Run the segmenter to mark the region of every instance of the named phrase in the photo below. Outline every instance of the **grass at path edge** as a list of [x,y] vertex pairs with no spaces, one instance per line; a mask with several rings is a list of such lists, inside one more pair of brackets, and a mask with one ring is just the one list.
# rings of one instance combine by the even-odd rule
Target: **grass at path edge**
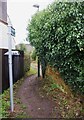
[[25,77],[23,77],[19,80],[13,85],[14,95],[14,106],[19,106],[19,108],[20,110],[16,113],[15,109],[13,113],[11,113],[10,108],[10,91],[9,87],[7,90],[5,90],[3,94],[0,94],[0,118],[10,118],[8,117],[12,118],[16,117],[17,118],[22,118],[29,117],[28,114],[27,116],[25,112],[24,114],[24,109],[27,108],[23,106],[25,105],[21,105],[20,100],[18,100],[15,96],[18,89],[21,84],[23,83],[24,79],[28,77],[29,76],[33,75],[37,73],[36,69],[34,69],[30,68],[30,71],[26,72],[27,73],[23,76]]

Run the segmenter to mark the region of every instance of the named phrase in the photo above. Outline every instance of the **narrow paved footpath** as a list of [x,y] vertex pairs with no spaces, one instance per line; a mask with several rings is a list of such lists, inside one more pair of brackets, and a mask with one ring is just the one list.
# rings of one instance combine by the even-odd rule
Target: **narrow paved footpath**
[[33,118],[54,118],[52,117],[57,118],[61,117],[60,116],[58,110],[55,115],[54,113],[53,115],[53,110],[56,105],[55,104],[52,100],[50,100],[45,96],[40,96],[39,91],[38,93],[39,89],[39,85],[41,84],[41,80],[36,79],[37,75],[33,75],[25,79],[23,83],[19,89],[17,95],[20,100],[21,100],[22,104],[24,104],[26,107],[26,113]]

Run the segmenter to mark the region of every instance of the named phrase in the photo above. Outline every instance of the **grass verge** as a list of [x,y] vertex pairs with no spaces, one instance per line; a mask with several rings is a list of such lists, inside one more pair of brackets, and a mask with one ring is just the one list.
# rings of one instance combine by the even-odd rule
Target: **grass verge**
[[49,99],[53,100],[56,104],[55,108],[53,110],[53,118],[56,113],[57,109],[59,109],[61,116],[61,118],[66,118],[70,119],[71,118],[76,118],[74,119],[79,118],[84,118],[84,108],[83,104],[81,104],[80,100],[80,96],[76,95],[74,96],[73,92],[72,94],[68,94],[68,92],[65,92],[61,85],[56,84],[55,80],[53,80],[51,76],[46,76],[45,79],[42,80],[39,88],[39,92],[41,96],[45,96],[44,95],[48,97]]
[[25,77],[27,77],[31,75],[33,75],[37,73],[36,69],[30,68],[30,72],[29,70],[25,75]]

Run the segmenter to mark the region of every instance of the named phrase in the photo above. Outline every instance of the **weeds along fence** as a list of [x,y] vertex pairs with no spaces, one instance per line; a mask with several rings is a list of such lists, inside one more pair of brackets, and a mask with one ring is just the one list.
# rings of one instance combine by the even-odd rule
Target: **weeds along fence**
[[[9,72],[8,59],[8,55],[3,55],[9,50],[5,49],[0,49],[0,94],[2,92],[3,94],[3,91],[7,89],[8,87],[9,89]],[[22,51],[17,51],[21,54],[19,56],[15,55],[12,56],[12,63],[13,77],[13,83],[17,82],[17,80],[19,80],[24,74],[24,52]]]

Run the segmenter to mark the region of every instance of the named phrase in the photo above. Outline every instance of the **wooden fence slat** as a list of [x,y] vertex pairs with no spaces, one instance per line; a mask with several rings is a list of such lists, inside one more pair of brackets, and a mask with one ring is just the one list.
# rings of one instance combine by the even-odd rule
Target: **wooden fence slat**
[[[7,55],[3,55],[9,50],[5,49],[0,49],[0,59],[2,59],[2,61],[0,61],[1,62],[3,63],[0,65],[0,68],[2,72],[0,72],[1,75],[2,73],[2,79],[0,76],[0,85],[2,84],[2,91],[3,93],[5,89],[6,90],[8,87],[9,89],[9,73],[8,60],[8,56]],[[13,73],[13,83],[14,83],[21,78],[24,74],[24,52],[23,51],[19,51],[20,53],[20,55],[18,56],[14,55],[12,58],[13,64],[12,63]],[[0,91],[1,91],[1,87],[0,87]]]

